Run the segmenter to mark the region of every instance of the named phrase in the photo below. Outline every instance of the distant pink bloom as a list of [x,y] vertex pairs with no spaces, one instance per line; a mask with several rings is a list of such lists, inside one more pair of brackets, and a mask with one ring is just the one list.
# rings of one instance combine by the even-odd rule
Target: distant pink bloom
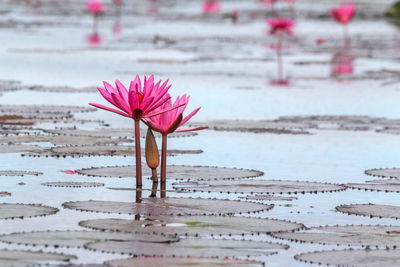
[[87,9],[92,13],[95,15],[97,15],[105,12],[105,7],[102,1],[100,0],[89,0],[87,3]]
[[325,43],[326,41],[326,40],[322,38],[318,38],[317,40],[316,38],[316,43],[319,45],[321,45]]
[[114,0],[114,3],[117,4],[121,4],[122,2],[122,0]]
[[129,92],[126,88],[120,81],[116,80],[116,89],[107,82],[103,82],[105,89],[97,88],[103,97],[110,103],[119,109],[111,108],[100,104],[90,103],[89,104],[98,108],[113,112],[126,117],[132,118],[136,120],[146,119],[170,110],[175,108],[169,108],[159,109],[163,104],[167,102],[170,98],[167,93],[171,85],[167,86],[168,80],[161,85],[161,81],[154,85],[154,78],[153,74],[148,80],[145,76],[143,88],[139,76],[137,75],[134,81],[130,82]]
[[265,21],[269,24],[270,28],[269,34],[274,35],[278,33],[285,33],[289,35],[291,35],[293,34],[292,29],[295,25],[295,23],[293,20],[284,18],[272,18],[274,19],[269,19]]
[[205,0],[203,3],[202,12],[205,14],[219,13],[221,10],[221,5],[219,1],[215,0]]
[[[174,107],[177,108],[167,112],[163,113],[157,116],[146,119],[147,124],[155,131],[159,132],[164,135],[170,134],[175,131],[178,132],[182,132],[198,130],[205,129],[203,128],[197,128],[175,129],[171,129],[171,127],[178,118],[184,112],[189,101],[189,96],[184,95],[181,97],[177,97],[177,98],[172,106],[171,98],[160,108],[165,109],[170,109]],[[178,128],[182,126],[194,116],[200,109],[200,107],[191,112],[190,114],[183,118],[179,124]],[[171,132],[169,131],[174,130]]]
[[99,46],[101,43],[101,36],[97,33],[93,33],[88,36],[87,41],[91,46]]
[[356,6],[352,3],[347,3],[349,4],[343,4],[339,6],[336,8],[332,8],[330,11],[332,17],[337,21],[343,24],[346,24],[350,22],[354,15],[356,10]]
[[338,53],[334,55],[333,56],[331,60],[331,74],[334,75],[352,74],[354,71],[353,63],[353,59],[349,56],[345,54],[339,53]]

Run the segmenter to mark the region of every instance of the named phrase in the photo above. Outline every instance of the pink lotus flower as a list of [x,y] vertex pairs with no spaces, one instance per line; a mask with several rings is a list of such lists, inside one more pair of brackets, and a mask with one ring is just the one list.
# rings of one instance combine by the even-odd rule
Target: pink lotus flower
[[[169,100],[161,107],[164,109],[171,109],[176,106],[176,108],[168,112],[163,113],[159,115],[146,119],[146,123],[155,131],[159,132],[163,135],[167,135],[173,132],[182,132],[200,130],[205,128],[195,128],[177,129],[182,126],[194,116],[200,109],[200,107],[192,111],[190,114],[183,118],[179,119],[180,116],[185,110],[189,101],[189,96],[184,95],[181,97],[177,97],[173,105],[171,99],[167,99]],[[180,120],[180,123],[176,125],[177,120]]]
[[269,34],[274,35],[278,33],[285,33],[289,35],[291,35],[293,34],[292,29],[295,25],[294,21],[290,19],[282,18],[272,18],[274,19],[269,19],[265,21],[269,24],[270,28]]
[[330,10],[331,14],[332,17],[337,21],[343,24],[346,24],[350,22],[354,15],[356,10],[356,6],[352,3],[347,3],[349,4],[343,4],[337,7],[338,8],[333,8]]
[[117,4],[117,5],[122,3],[122,0],[114,0],[114,3]]
[[92,13],[95,15],[97,15],[105,12],[105,7],[102,1],[100,0],[89,0],[87,3],[87,9]]
[[154,78],[153,74],[148,80],[145,76],[143,88],[139,76],[137,75],[134,81],[132,81],[128,91],[124,85],[117,80],[116,83],[116,89],[106,82],[103,82],[105,89],[99,87],[97,88],[103,97],[111,104],[119,109],[119,110],[95,103],[88,103],[93,106],[116,113],[120,115],[138,120],[149,118],[155,116],[172,109],[172,108],[155,111],[171,97],[166,97],[168,91],[171,85],[167,86],[168,80],[161,85],[161,81],[154,85]]
[[100,104],[90,103],[88,104],[98,108],[113,112],[126,117],[134,119],[135,123],[135,141],[136,163],[136,186],[142,186],[141,154],[140,143],[140,120],[147,119],[177,108],[180,106],[168,107],[163,107],[161,106],[171,98],[167,93],[171,85],[167,86],[168,80],[161,84],[161,81],[154,85],[154,78],[153,74],[148,80],[145,76],[143,88],[139,76],[137,75],[134,81],[132,81],[128,91],[124,85],[117,80],[116,83],[116,89],[112,87],[109,83],[103,81],[105,89],[99,88],[98,89],[102,96],[110,103],[119,109],[111,108]]
[[167,135],[174,132],[180,132],[193,131],[206,129],[209,127],[199,127],[195,128],[177,129],[182,126],[194,116],[201,108],[194,109],[190,114],[183,118],[183,113],[187,106],[190,97],[185,95],[181,97],[177,97],[173,105],[170,99],[160,108],[165,109],[170,109],[175,108],[175,109],[147,119],[146,122],[150,128],[162,134],[162,144],[161,167],[161,196],[165,197],[166,168],[166,162],[167,140]]
[[203,3],[202,11],[204,14],[208,14],[219,13],[221,10],[221,6],[219,1],[213,0],[205,0]]

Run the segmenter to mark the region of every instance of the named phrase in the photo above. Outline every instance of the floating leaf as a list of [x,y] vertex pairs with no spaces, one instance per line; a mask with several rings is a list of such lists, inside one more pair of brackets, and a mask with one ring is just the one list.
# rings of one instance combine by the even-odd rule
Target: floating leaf
[[159,199],[149,198],[144,200],[140,203],[130,202],[94,201],[84,201],[68,202],[63,204],[64,208],[95,212],[111,213],[130,214],[163,215],[206,215],[228,215],[246,213],[252,213],[270,209],[274,206],[257,203],[227,200],[192,198],[171,198]]
[[8,250],[2,249],[4,250],[0,250],[0,266],[5,267],[20,267],[37,266],[44,263],[61,261],[62,262],[66,262],[72,259],[76,259],[76,257],[71,255],[67,255],[52,253],[45,253],[41,251],[36,252],[30,251],[26,251]]
[[[252,170],[228,168],[201,166],[189,166],[171,165],[167,167],[167,179],[211,180],[227,179],[246,178],[259,176],[263,175],[263,172]],[[113,166],[109,167],[97,167],[86,169],[76,170],[77,173],[90,176],[109,177],[133,177],[136,172],[135,166]],[[151,170],[147,168],[143,168],[143,175],[147,176],[151,176]]]
[[0,219],[4,219],[25,218],[32,217],[49,215],[54,214],[58,212],[58,209],[52,207],[44,206],[40,204],[22,204],[0,203]]
[[293,194],[304,193],[333,192],[346,190],[345,186],[341,185],[326,183],[302,181],[293,181],[271,180],[240,180],[230,181],[225,180],[221,181],[198,181],[178,183],[174,183],[173,187],[178,190],[196,192],[196,191],[205,192],[235,193],[247,193],[270,194],[281,194],[288,193]]
[[291,231],[305,227],[302,224],[274,219],[265,219],[225,216],[179,216],[177,217],[163,216],[157,217],[150,217],[140,221],[120,219],[98,219],[83,221],[79,223],[82,226],[98,230],[108,230],[126,232],[146,232],[162,234],[190,235],[193,236],[216,235],[241,235],[255,233],[267,233],[283,231]]
[[400,265],[400,258],[399,256],[400,250],[369,250],[371,249],[359,250],[350,249],[348,250],[341,250],[325,251],[315,252],[297,255],[296,254],[295,259],[304,262],[330,265],[341,266],[368,267],[396,267]]
[[209,267],[213,266],[230,267],[248,267],[263,266],[262,262],[244,260],[234,259],[220,259],[210,258],[188,257],[183,258],[173,257],[135,257],[126,259],[114,260],[105,263],[111,267],[135,267],[139,266],[144,267],[168,267],[172,266],[189,267],[195,266],[198,267]]
[[354,204],[352,205],[343,205],[336,207],[336,211],[337,210],[341,212],[350,214],[354,215],[358,215],[374,217],[380,217],[400,219],[400,206],[383,205],[367,204]]
[[134,255],[165,256],[174,256],[183,257],[187,256],[204,257],[244,257],[268,255],[275,254],[277,251],[289,248],[287,246],[275,243],[259,242],[240,240],[208,239],[183,239],[179,242],[177,242],[168,244],[144,243],[139,246],[134,242],[128,241],[124,242],[112,241],[103,241],[90,243],[84,246],[90,249],[107,252]]
[[297,241],[323,244],[358,246],[367,246],[400,247],[400,226],[369,225],[347,225],[341,226],[335,225],[337,226],[329,226],[313,227],[303,232],[289,232],[273,233],[272,235],[277,238],[289,240],[299,242]]
[[179,238],[170,236],[162,235],[130,233],[104,232],[90,231],[40,231],[36,232],[15,233],[1,236],[0,237],[1,242],[31,245],[51,246],[58,247],[81,247],[90,242],[94,242],[103,240],[128,241],[136,242],[141,244],[144,243],[152,244],[159,243],[167,243],[179,241]]

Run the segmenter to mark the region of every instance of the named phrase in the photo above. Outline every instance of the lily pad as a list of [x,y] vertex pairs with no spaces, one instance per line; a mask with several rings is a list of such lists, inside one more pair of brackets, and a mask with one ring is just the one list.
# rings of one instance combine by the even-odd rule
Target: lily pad
[[[212,180],[246,178],[255,177],[263,175],[263,172],[259,171],[243,169],[200,166],[193,166],[171,165],[167,167],[167,179],[188,180]],[[90,176],[107,177],[134,177],[136,170],[135,166],[112,166],[108,167],[93,167],[95,168],[77,170],[76,173]],[[151,176],[151,170],[147,168],[143,168],[143,175],[147,176]]]
[[383,168],[381,169],[373,169],[367,170],[366,169],[365,174],[373,176],[382,177],[392,178],[399,179],[400,177],[400,168]]
[[265,219],[227,216],[179,216],[177,217],[163,216],[157,217],[149,217],[144,220],[140,221],[120,219],[98,219],[82,221],[78,225],[98,230],[107,230],[123,232],[146,232],[162,234],[199,236],[212,235],[238,235],[268,233],[283,231],[292,231],[297,229],[304,228],[304,225],[292,222],[273,219]]
[[292,197],[294,196],[288,197],[277,195],[250,195],[243,197],[238,197],[241,199],[252,200],[269,201],[292,201],[297,199],[297,197]]
[[228,267],[243,267],[264,266],[261,262],[247,260],[233,259],[220,259],[210,258],[188,257],[181,258],[177,257],[135,257],[133,258],[114,260],[105,263],[111,267],[135,267],[139,266],[144,267],[168,267],[173,266],[190,267],[194,266],[199,267],[211,267],[215,266]]
[[173,188],[183,191],[198,192],[209,192],[232,193],[244,193],[273,194],[282,194],[286,193],[290,194],[307,193],[319,193],[341,191],[346,190],[345,186],[341,185],[326,183],[302,181],[293,181],[271,180],[237,180],[233,181],[212,181],[202,182],[198,181],[178,183],[173,183]]
[[[69,146],[61,146],[53,147],[48,149],[44,149],[39,153],[30,153],[26,156],[40,156],[63,157],[69,156],[73,157],[94,156],[135,156],[135,150],[133,146],[123,145],[89,145],[77,146],[71,145]],[[202,153],[202,150],[167,150],[167,156],[173,156],[176,154],[197,154]],[[144,150],[141,152],[144,153]]]
[[47,262],[56,262],[58,261],[63,262],[67,262],[72,259],[74,259],[77,257],[70,255],[59,254],[53,253],[47,253],[40,251],[36,252],[30,251],[26,251],[8,250],[4,249],[0,251],[0,266],[5,267],[19,267],[38,266]]
[[372,181],[368,181],[368,183],[367,184],[353,183],[346,184],[347,187],[354,189],[362,190],[369,191],[367,190],[374,191],[395,192],[400,193],[400,180],[374,180]]
[[32,152],[39,153],[44,150],[44,149],[38,146],[31,145],[13,144],[9,144],[5,145],[0,145],[0,153],[15,153],[28,152]]
[[[115,128],[104,128],[92,130],[87,130],[73,129],[68,128],[64,129],[59,129],[43,130],[46,132],[54,134],[70,136],[83,136],[92,137],[115,138],[120,138],[132,141],[134,134],[134,129],[132,128],[121,129]],[[194,136],[198,133],[190,132],[175,132],[167,136],[170,137],[185,137]],[[148,129],[141,129],[141,138],[145,138]],[[155,137],[161,137],[160,133],[154,132]]]
[[218,257],[222,258],[227,257],[244,257],[268,255],[276,254],[280,250],[288,249],[288,246],[275,243],[259,242],[240,240],[210,239],[183,239],[179,242],[177,242],[168,244],[144,243],[139,246],[134,242],[130,241],[125,242],[111,241],[103,241],[90,243],[84,246],[86,248],[98,251],[135,255],[164,256],[174,256],[183,257],[187,256],[204,257]]
[[110,240],[121,242],[122,241],[130,241],[140,243],[140,244],[145,243],[153,244],[158,243],[167,243],[179,241],[179,238],[171,236],[150,234],[144,233],[141,234],[135,233],[100,232],[96,231],[40,231],[36,232],[32,232],[14,233],[0,236],[0,241],[11,244],[39,245],[43,246],[64,247],[81,247],[91,242]]
[[340,266],[369,267],[396,267],[400,265],[400,258],[399,256],[400,250],[369,250],[371,249],[359,250],[349,249],[347,250],[342,250],[324,251],[301,254],[295,256],[295,259],[301,261],[309,263],[315,263],[320,265],[322,264]]
[[258,212],[271,209],[274,205],[269,205],[257,203],[239,201],[210,199],[192,198],[174,198],[156,199],[151,198],[147,199],[143,199],[142,203],[128,202],[98,201],[93,200],[85,201],[67,202],[63,204],[63,208],[73,209],[82,211],[110,213],[127,214],[165,215],[227,215]]
[[101,187],[105,185],[103,183],[89,182],[46,182],[41,184],[42,185],[52,187],[71,187],[75,188],[88,187]]
[[337,226],[329,226],[313,227],[303,232],[288,232],[272,233],[273,237],[299,242],[305,242],[323,244],[358,246],[369,246],[396,247],[400,247],[400,226],[369,225],[347,225],[341,226],[335,225]]
[[41,172],[27,171],[23,171],[7,170],[3,170],[5,171],[0,171],[0,176],[38,176],[44,174]]
[[28,122],[34,120],[38,120],[49,119],[53,120],[58,119],[68,119],[73,118],[73,113],[92,112],[97,110],[94,108],[82,106],[67,106],[45,105],[0,105],[0,116],[5,115],[19,116],[21,118],[17,121],[24,122],[24,121]]
[[15,204],[11,203],[0,203],[0,219],[4,219],[25,218],[50,215],[57,213],[59,209],[55,208],[46,206],[39,204],[23,204],[19,203]]
[[388,218],[392,218],[399,219],[400,217],[400,206],[383,205],[369,204],[354,204],[352,205],[343,205],[336,207],[336,210],[340,212],[347,213],[353,215],[357,215],[383,218],[381,217]]
[[292,123],[269,121],[254,121],[232,120],[218,120],[216,121],[212,121],[201,123],[196,123],[192,126],[209,126],[209,128],[218,131],[235,131],[244,132],[261,133],[284,134],[290,134],[299,135],[310,134],[308,131],[302,130],[312,128],[312,124],[304,123]]

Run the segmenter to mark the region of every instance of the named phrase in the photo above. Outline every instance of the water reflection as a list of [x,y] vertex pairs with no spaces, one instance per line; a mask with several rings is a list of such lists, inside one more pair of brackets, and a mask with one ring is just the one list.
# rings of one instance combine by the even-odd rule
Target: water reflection
[[330,63],[331,69],[331,76],[336,77],[334,76],[339,76],[348,74],[352,74],[354,72],[354,68],[353,59],[348,53],[345,49],[344,51],[340,51],[336,53],[333,55]]
[[88,44],[90,44],[92,46],[100,46],[101,44],[101,37],[99,33],[95,32],[94,32],[88,36],[87,39]]
[[158,14],[159,10],[158,9],[158,0],[148,0],[149,2],[149,13],[154,14]]

